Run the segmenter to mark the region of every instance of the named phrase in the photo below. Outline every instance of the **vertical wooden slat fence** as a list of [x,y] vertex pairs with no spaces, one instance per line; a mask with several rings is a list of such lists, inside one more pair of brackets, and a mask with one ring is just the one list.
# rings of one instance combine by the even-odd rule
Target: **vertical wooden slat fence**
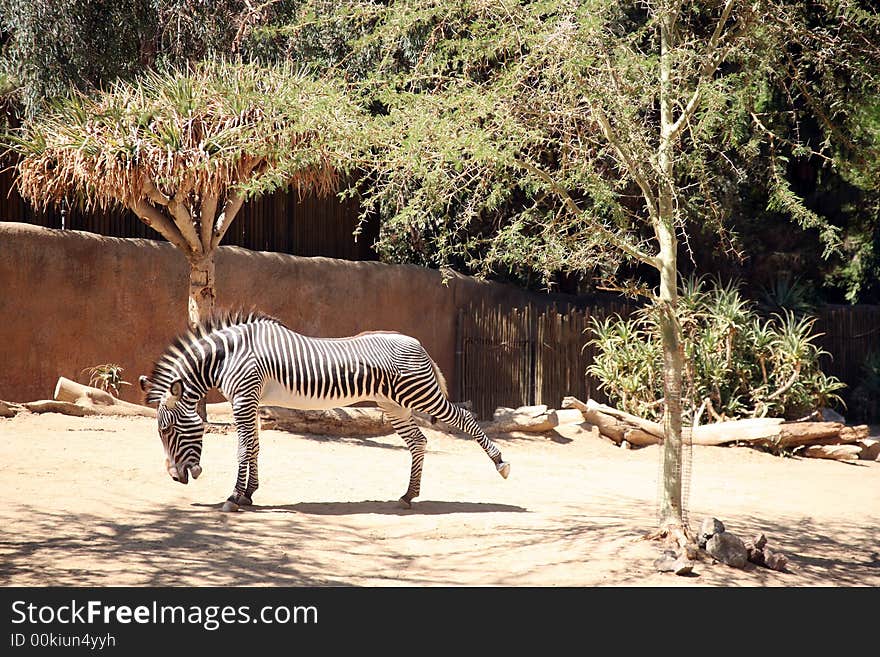
[[[377,260],[372,245],[378,235],[378,221],[369,222],[356,240],[353,234],[358,225],[358,205],[356,200],[341,201],[334,196],[322,197],[307,195],[301,198],[294,192],[278,192],[247,201],[224,238],[223,244],[239,246],[253,250],[279,252],[305,256],[321,256],[352,260]],[[128,210],[122,209],[84,211],[68,205],[50,206],[44,210],[34,208],[22,200],[14,186],[14,171],[8,168],[0,172],[0,221],[22,222],[57,229],[81,230],[113,237],[163,239],[159,234],[147,226]]]
[[583,399],[591,397],[600,401],[607,401],[604,395],[586,373],[586,368],[592,363],[593,349],[585,345],[590,339],[588,330],[591,316],[604,317],[615,312],[626,316],[633,308],[624,302],[615,302],[587,308],[541,308],[531,305],[521,308],[505,308],[480,303],[460,310],[458,320],[458,390],[462,400],[470,400],[478,417],[488,420],[497,407],[544,404],[557,409],[564,395],[573,395]]
[[880,306],[874,305],[844,306],[829,306],[822,307],[817,313],[817,319],[814,330],[823,334],[815,341],[829,354],[821,359],[822,369],[826,374],[835,376],[849,386],[840,394],[847,402],[846,417],[854,421],[863,422],[880,422],[880,399],[870,396],[852,396],[864,379],[864,368],[866,360],[873,354],[880,354]]

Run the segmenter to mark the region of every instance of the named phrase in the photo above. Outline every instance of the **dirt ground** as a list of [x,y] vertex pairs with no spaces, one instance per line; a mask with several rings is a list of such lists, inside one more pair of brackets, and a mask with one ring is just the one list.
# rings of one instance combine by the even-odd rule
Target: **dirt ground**
[[880,586],[880,462],[851,463],[778,457],[747,448],[693,447],[689,521],[695,529],[706,516],[715,516],[743,538],[764,531],[770,547],[790,557],[790,572],[781,573],[757,567],[741,570],[701,561],[690,578],[658,573],[651,564],[660,554],[660,545],[640,538],[656,526],[659,449],[622,450],[593,435],[511,438],[498,441],[513,472],[503,481],[475,442],[430,430],[422,494],[410,512],[395,504],[408,479],[409,454],[395,435],[372,438],[330,438],[264,430],[261,439],[261,485],[252,510],[225,515],[218,510],[234,484],[236,444],[233,432],[206,434],[202,477],[184,487],[168,478],[154,420],[146,418],[76,418],[56,414],[26,415],[0,420],[0,481],[5,503],[0,510],[0,586],[41,586],[274,586],[637,586]]

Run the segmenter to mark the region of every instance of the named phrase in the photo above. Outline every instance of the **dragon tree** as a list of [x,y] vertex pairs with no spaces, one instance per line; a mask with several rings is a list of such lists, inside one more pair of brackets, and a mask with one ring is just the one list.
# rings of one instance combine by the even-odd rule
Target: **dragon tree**
[[211,313],[215,303],[215,256],[218,247],[248,197],[289,188],[301,194],[328,194],[336,191],[340,174],[349,160],[345,145],[352,143],[349,132],[358,114],[336,85],[287,66],[265,66],[254,64],[203,63],[184,71],[145,74],[132,82],[116,82],[106,91],[93,94],[74,92],[24,126],[15,140],[19,188],[22,196],[38,207],[71,199],[87,210],[105,210],[122,205],[181,251],[189,264],[188,322],[192,327]]

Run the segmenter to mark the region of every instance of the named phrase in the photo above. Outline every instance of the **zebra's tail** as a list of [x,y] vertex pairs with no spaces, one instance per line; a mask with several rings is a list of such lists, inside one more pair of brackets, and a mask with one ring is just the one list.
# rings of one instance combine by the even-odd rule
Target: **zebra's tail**
[[[441,391],[446,399],[448,399],[448,388],[446,380],[441,370],[434,360],[429,355],[429,360],[432,366],[434,374]],[[436,416],[432,415],[430,417],[430,421],[432,425],[436,424],[438,420]]]
[[435,376],[437,380],[439,386],[444,396],[448,399],[448,388],[446,380],[442,372],[434,360],[429,357],[433,370]]

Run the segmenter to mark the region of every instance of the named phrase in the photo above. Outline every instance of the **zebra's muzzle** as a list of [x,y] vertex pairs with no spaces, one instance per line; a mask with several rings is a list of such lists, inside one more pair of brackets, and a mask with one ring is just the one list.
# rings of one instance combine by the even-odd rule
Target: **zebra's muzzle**
[[188,484],[188,477],[187,468],[185,465],[179,467],[175,465],[168,466],[168,472],[172,479],[177,482],[184,484]]
[[168,468],[169,473],[173,480],[184,484],[188,484],[189,475],[192,474],[193,479],[197,479],[202,472],[202,468],[198,464],[191,466],[185,464],[179,467],[177,466],[172,466]]

